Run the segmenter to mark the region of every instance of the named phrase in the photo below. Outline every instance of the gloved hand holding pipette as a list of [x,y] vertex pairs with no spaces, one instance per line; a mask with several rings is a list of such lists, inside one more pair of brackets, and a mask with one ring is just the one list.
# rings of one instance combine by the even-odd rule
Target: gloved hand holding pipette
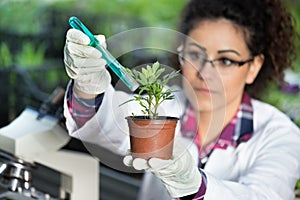
[[[103,93],[110,83],[111,81],[111,77],[109,73],[106,69],[106,61],[102,57],[102,53],[95,48],[87,45],[91,42],[90,41],[89,37],[82,32],[78,30],[74,29],[69,29],[67,33],[65,46],[64,51],[64,61],[66,68],[67,73],[70,78],[74,79],[74,90],[78,92],[82,92],[86,94],[98,94]],[[105,36],[101,35],[95,35],[100,44],[106,48]]]
[[[70,17],[69,22],[70,26],[80,31],[86,35],[89,39],[89,41],[88,45],[93,47],[99,51],[100,53],[100,58],[102,58],[103,57],[112,71],[120,78],[131,91],[135,91],[139,86],[139,84],[129,75],[128,74],[125,69],[117,60],[117,59],[112,56],[108,50],[101,45],[101,40],[99,41],[93,34],[77,17],[74,16]],[[71,35],[80,36],[78,37],[73,37],[77,39],[73,40],[79,42],[80,44],[84,44],[87,40],[83,37],[77,34],[77,32],[72,33],[74,34],[69,34]],[[84,79],[85,84],[86,83],[90,81],[87,79]],[[87,51],[83,51],[77,55],[82,56],[82,53]],[[95,92],[91,94],[96,94],[99,92]],[[93,59],[98,58],[96,57],[92,57]],[[103,39],[103,36],[100,38]],[[89,77],[87,78],[91,78],[93,77]],[[84,53],[83,55],[86,56]]]

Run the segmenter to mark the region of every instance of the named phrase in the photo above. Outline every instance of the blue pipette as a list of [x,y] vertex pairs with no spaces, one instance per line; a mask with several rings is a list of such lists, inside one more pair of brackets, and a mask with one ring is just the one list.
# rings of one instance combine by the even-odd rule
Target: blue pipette
[[94,36],[88,29],[77,17],[73,16],[69,18],[69,23],[71,27],[81,31],[84,33],[89,37],[90,41],[89,46],[91,46],[95,48],[101,52],[102,54],[102,58],[106,60],[107,64],[110,68],[125,84],[131,91],[135,91],[139,86],[139,85],[132,77],[128,75],[123,66],[111,55],[109,51],[99,44],[99,42]]

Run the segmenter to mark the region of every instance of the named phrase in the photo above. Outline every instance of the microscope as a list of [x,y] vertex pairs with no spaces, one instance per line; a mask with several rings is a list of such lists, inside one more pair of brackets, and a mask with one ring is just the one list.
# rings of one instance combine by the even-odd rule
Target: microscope
[[[38,111],[32,108],[25,108],[21,114],[8,125],[0,129],[0,199],[15,200],[30,200],[34,199],[45,200],[81,200],[85,199],[94,200],[99,200],[99,161],[88,154],[65,149],[61,148],[70,141],[70,138],[57,116],[48,112],[64,97],[64,90],[59,88],[55,90],[39,109]],[[56,176],[55,190],[52,188],[51,184]],[[39,181],[38,175],[44,177],[43,181]]]

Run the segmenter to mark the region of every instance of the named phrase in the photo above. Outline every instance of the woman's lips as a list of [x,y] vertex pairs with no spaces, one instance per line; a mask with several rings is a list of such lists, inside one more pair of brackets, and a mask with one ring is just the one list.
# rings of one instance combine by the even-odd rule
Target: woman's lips
[[195,88],[195,90],[198,94],[199,93],[207,95],[211,95],[211,94],[215,93],[215,91],[207,89],[208,88]]

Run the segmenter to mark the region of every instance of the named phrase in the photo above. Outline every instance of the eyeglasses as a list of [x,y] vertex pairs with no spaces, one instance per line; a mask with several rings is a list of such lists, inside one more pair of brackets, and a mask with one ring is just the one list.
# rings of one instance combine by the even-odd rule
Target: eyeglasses
[[184,51],[184,50],[178,52],[179,57],[179,61],[182,66],[187,66],[184,64],[190,64],[191,66],[199,68],[199,72],[201,72],[207,62],[211,63],[212,67],[216,69],[219,73],[224,74],[228,74],[232,73],[232,69],[236,67],[240,67],[249,62],[251,62],[255,59],[252,57],[243,61],[237,61],[224,57],[212,60],[207,59],[205,54],[201,53],[197,51]]

